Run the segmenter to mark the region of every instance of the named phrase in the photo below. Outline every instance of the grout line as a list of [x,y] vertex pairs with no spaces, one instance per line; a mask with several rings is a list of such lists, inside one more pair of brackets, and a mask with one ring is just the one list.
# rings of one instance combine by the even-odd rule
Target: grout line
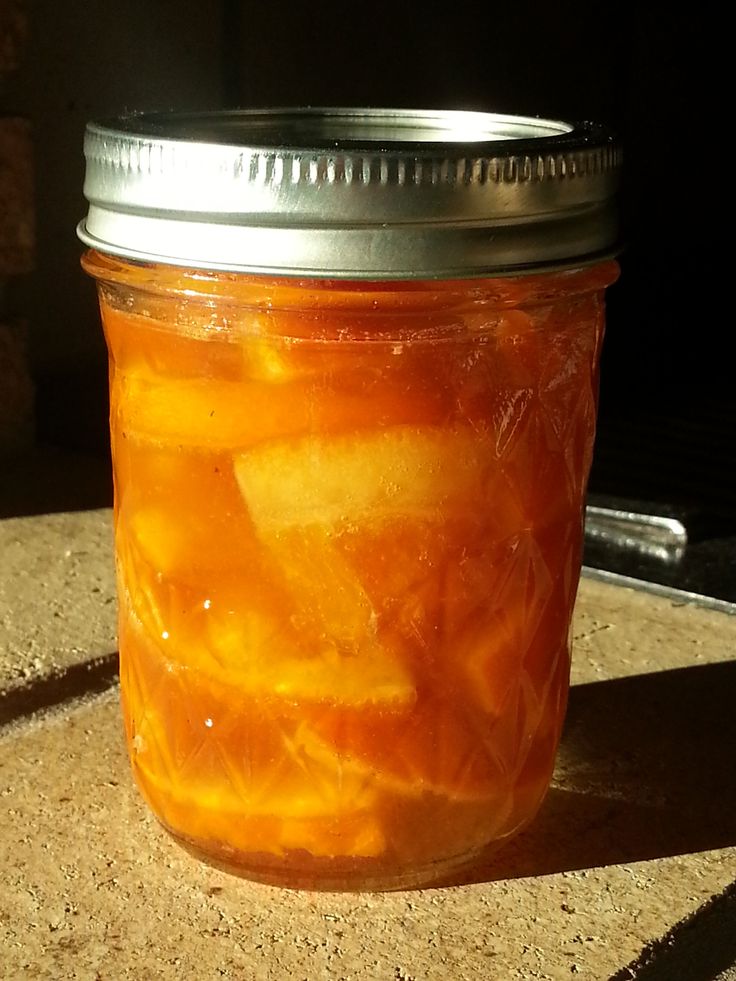
[[23,687],[10,689],[0,693],[0,729],[22,719],[87,695],[101,694],[114,686],[118,679],[118,653],[114,652],[67,668],[62,672],[45,677]]

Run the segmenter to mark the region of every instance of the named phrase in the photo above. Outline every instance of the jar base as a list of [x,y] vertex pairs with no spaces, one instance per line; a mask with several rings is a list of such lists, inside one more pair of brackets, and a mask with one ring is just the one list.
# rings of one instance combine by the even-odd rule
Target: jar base
[[217,842],[204,843],[184,836],[161,821],[162,826],[175,841],[199,861],[232,875],[266,885],[302,891],[327,892],[386,892],[445,887],[465,880],[473,869],[485,868],[492,857],[529,824],[532,816],[500,838],[477,849],[431,863],[400,870],[372,859],[338,857],[322,858],[303,853],[298,858],[293,855],[287,863],[284,858],[263,853],[246,854]]

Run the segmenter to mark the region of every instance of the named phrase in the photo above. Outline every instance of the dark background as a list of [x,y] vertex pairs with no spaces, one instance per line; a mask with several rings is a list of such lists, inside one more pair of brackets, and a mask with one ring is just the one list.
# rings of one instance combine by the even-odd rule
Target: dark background
[[603,361],[600,433],[591,484],[593,491],[673,503],[688,502],[723,520],[736,517],[734,406],[727,293],[730,282],[715,272],[714,245],[706,232],[715,204],[710,155],[694,113],[701,94],[693,92],[699,46],[697,18],[676,8],[595,3],[444,5],[433,13],[425,5],[256,3],[231,0],[107,4],[37,0],[28,60],[10,96],[34,122],[36,157],[38,272],[18,288],[17,303],[30,311],[32,364],[37,386],[37,425],[39,442],[105,459],[107,451],[105,355],[92,283],[81,274],[74,228],[87,209],[82,196],[84,122],[130,109],[197,108],[307,104],[465,108],[601,121],[618,130],[626,150],[626,167],[622,205],[625,244],[620,282],[609,292],[609,326]]

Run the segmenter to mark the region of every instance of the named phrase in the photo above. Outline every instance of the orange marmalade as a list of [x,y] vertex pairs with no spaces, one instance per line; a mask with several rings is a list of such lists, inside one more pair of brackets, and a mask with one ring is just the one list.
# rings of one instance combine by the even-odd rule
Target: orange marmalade
[[478,860],[532,819],[549,784],[566,703],[569,669],[568,631],[580,568],[583,501],[593,442],[604,289],[618,274],[614,261],[549,273],[464,280],[364,281],[280,278],[129,261],[89,251],[83,265],[97,280],[109,353],[122,697],[130,758],[139,787],[165,827],[199,854],[253,879],[308,888],[396,888],[433,883]]

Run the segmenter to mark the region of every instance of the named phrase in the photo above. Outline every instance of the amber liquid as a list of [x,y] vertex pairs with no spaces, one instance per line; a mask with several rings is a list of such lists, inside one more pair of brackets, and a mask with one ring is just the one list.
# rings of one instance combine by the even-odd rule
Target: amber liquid
[[594,434],[598,355],[603,326],[602,289],[616,274],[612,263],[564,276],[447,284],[299,284],[117,264],[92,253],[86,267],[101,280],[102,313],[111,359],[111,425],[115,480],[122,692],[129,750],[136,779],[154,811],[173,833],[205,856],[255,879],[311,888],[387,888],[428,884],[476,860],[531,820],[548,787],[565,707],[569,669],[568,631],[580,567],[582,505]]

